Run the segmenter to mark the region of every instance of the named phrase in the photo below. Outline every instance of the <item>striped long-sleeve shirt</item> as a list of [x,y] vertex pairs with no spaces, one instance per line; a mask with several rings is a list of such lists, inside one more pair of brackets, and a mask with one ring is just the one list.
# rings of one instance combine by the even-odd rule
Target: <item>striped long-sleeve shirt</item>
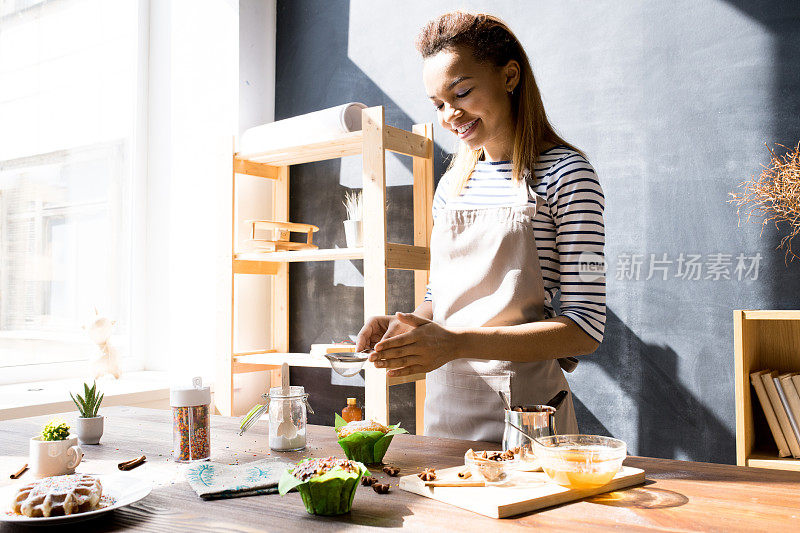
[[[579,258],[585,261],[586,257],[603,257],[605,239],[603,218],[604,196],[600,184],[592,166],[582,155],[564,146],[558,146],[542,152],[534,173],[535,194],[544,200],[534,219],[534,231],[545,292],[545,318],[556,316],[552,303],[554,296],[560,291],[560,315],[570,318],[584,331],[598,342],[602,341],[606,316],[605,295],[605,273],[596,270],[589,276],[579,268]],[[445,206],[466,209],[509,206],[519,197],[512,178],[512,165],[510,161],[491,162],[479,161],[471,177],[460,196],[453,198],[448,191],[452,190],[448,173],[441,179],[434,196],[433,207],[434,221]],[[426,300],[431,300],[429,289]]]

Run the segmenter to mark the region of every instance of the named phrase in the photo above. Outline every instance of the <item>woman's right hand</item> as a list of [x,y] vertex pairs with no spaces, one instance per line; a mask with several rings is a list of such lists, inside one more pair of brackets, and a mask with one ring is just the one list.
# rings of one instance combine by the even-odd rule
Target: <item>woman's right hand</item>
[[410,326],[402,322],[394,315],[377,315],[369,318],[358,334],[356,344],[356,352],[373,351],[376,344],[381,341],[412,330],[414,326]]

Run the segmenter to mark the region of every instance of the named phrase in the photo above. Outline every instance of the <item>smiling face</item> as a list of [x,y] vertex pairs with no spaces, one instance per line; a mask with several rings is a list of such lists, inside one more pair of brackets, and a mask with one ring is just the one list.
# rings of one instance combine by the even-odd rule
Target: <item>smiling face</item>
[[519,83],[520,69],[517,61],[510,61],[505,67],[496,67],[490,64],[475,61],[470,50],[464,46],[443,50],[425,59],[423,70],[423,81],[428,95],[437,111],[437,117],[441,126],[455,134],[473,150],[483,147],[486,158],[491,161],[511,159],[513,148],[514,124],[510,93]]

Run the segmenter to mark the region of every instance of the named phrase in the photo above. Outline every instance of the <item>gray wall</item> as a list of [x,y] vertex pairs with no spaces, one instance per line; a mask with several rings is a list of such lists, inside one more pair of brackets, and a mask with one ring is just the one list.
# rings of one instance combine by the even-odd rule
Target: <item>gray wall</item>
[[[387,122],[403,128],[436,118],[424,92],[413,40],[426,19],[458,7],[491,12],[507,20],[527,49],[551,120],[566,138],[585,150],[598,173],[607,198],[608,319],[604,343],[568,377],[575,394],[582,431],[610,434],[627,441],[632,454],[734,463],[733,308],[798,308],[799,263],[785,265],[783,252],[774,250],[782,234],[769,226],[760,237],[758,224],[737,226],[737,210],[726,203],[730,191],[769,160],[764,143],[794,146],[800,139],[800,4],[791,1],[755,2],[724,0],[665,2],[552,2],[304,1],[278,2],[276,120],[353,100],[386,107]],[[357,332],[362,323],[359,263],[292,265],[291,306],[292,350],[307,350],[311,342],[328,342]],[[292,220],[320,225],[322,246],[343,246],[341,199],[345,185],[358,185],[360,161],[356,160],[305,165],[292,169]],[[673,261],[664,281],[659,274],[647,280],[650,254],[676,261],[681,254],[699,254],[705,263],[714,253],[762,255],[757,279],[720,279],[682,280]],[[391,156],[386,160],[390,184],[390,238],[411,242],[409,162]],[[310,389],[321,423],[332,423],[332,409],[343,407],[346,395],[364,396],[360,387],[335,384],[329,371],[307,370],[292,375]],[[392,310],[411,310],[411,278],[401,273],[392,286]],[[397,417],[409,426],[413,419],[411,387],[391,390]],[[617,270],[626,254],[642,254],[644,262],[640,279],[618,279]],[[436,127],[437,180],[443,169],[442,157],[454,147],[453,137]]]

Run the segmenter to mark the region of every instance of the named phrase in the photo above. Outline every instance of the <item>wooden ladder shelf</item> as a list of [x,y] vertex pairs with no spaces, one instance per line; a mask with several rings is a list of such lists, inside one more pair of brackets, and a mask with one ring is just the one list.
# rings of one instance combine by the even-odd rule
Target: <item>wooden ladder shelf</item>
[[[233,232],[231,256],[231,277],[240,274],[257,274],[274,276],[271,298],[271,347],[256,352],[234,353],[234,341],[237,325],[235,321],[235,297],[231,298],[231,337],[230,350],[219,363],[215,395],[217,408],[223,414],[231,416],[233,403],[233,375],[239,373],[272,370],[274,381],[282,363],[304,367],[330,367],[324,357],[289,353],[289,287],[288,262],[364,259],[364,317],[387,314],[387,274],[389,269],[415,270],[414,290],[416,306],[423,301],[428,281],[430,257],[429,248],[432,225],[433,177],[433,128],[431,123],[414,125],[410,132],[384,124],[384,107],[378,106],[362,110],[362,129],[328,141],[265,152],[243,158],[233,154]],[[319,249],[311,242],[315,226],[289,222],[290,165],[362,154],[364,244],[361,248]],[[413,157],[413,195],[414,245],[387,242],[385,154],[387,150]],[[252,240],[266,244],[268,251],[238,253],[236,249],[236,177],[237,173],[267,178],[274,183],[271,221],[250,221]],[[416,381],[416,413],[417,433],[422,434],[425,390],[424,374],[389,379],[386,371],[368,363],[365,367],[365,417],[389,424],[389,386]],[[289,243],[289,231],[307,233],[307,243]],[[274,231],[273,239],[256,239],[256,230]]]

